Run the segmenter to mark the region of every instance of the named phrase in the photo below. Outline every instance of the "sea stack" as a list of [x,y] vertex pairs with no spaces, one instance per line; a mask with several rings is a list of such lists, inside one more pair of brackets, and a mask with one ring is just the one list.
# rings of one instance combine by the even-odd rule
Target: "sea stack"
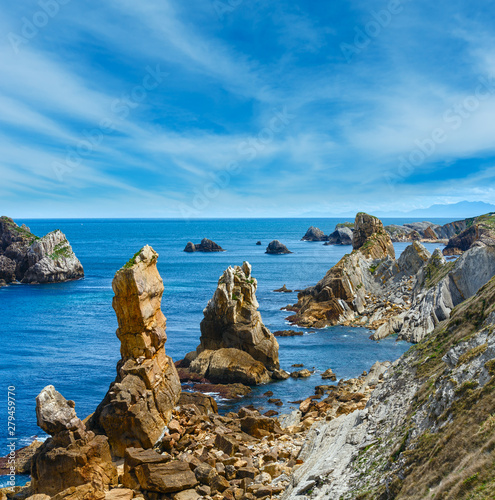
[[124,457],[125,449],[130,447],[151,448],[162,435],[171,417],[171,412],[180,396],[181,389],[178,375],[171,358],[167,356],[165,351],[166,333],[166,319],[161,310],[161,301],[164,289],[163,283],[156,266],[158,255],[150,246],[145,246],[121,269],[115,275],[112,286],[115,294],[113,305],[118,321],[117,335],[121,342],[121,353],[122,357],[117,366],[117,377],[110,387],[109,391],[91,419],[91,426],[108,437],[114,456]]
[[311,226],[304,235],[301,240],[304,241],[308,241],[312,242],[319,241],[327,241],[329,237],[325,235],[323,231],[322,232],[319,228],[312,226]]
[[277,240],[273,240],[273,241],[268,244],[270,245],[268,245],[265,253],[274,255],[289,254],[293,253],[283,244],[279,241]]
[[24,283],[49,283],[60,282],[78,279],[84,277],[83,267],[73,251],[65,235],[60,230],[56,230],[40,238],[33,234],[26,225],[19,226],[10,218],[3,216],[0,220],[0,279],[8,283],[18,281]]
[[221,252],[226,251],[222,247],[213,241],[206,238],[204,238],[200,244],[193,244],[192,242],[188,242],[183,252],[191,253],[196,252]]
[[216,291],[204,310],[204,318],[200,324],[201,332],[200,344],[195,353],[188,354],[189,359],[193,358],[189,370],[217,383],[233,383],[237,382],[253,385],[270,381],[271,372],[279,371],[278,344],[275,338],[263,323],[258,309],[259,305],[256,298],[257,280],[251,276],[251,265],[245,261],[242,266],[230,267],[220,277]]

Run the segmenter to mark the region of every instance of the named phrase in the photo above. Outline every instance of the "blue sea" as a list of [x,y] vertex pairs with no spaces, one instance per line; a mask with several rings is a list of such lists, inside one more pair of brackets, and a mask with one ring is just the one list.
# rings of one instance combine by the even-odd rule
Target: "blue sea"
[[[67,283],[44,285],[13,285],[0,290],[0,327],[3,362],[0,369],[0,389],[3,393],[0,414],[0,453],[7,456],[7,392],[9,385],[16,388],[16,433],[18,447],[29,444],[34,436],[46,437],[36,424],[35,397],[47,385],[51,384],[68,399],[75,400],[78,417],[84,418],[95,410],[115,377],[120,344],[115,334],[117,323],[112,306],[112,280],[115,273],[142,245],[149,244],[159,253],[158,267],[165,286],[162,308],[167,318],[167,353],[176,361],[198,346],[203,309],[215,291],[218,278],[229,265],[241,265],[245,259],[250,262],[258,282],[257,296],[263,321],[271,331],[290,328],[285,319],[290,313],[280,309],[297,301],[297,293],[273,293],[285,283],[289,289],[301,289],[315,284],[351,248],[300,241],[309,226],[315,225],[327,234],[333,231],[336,224],[347,219],[333,219],[157,220],[15,220],[19,224],[26,223],[34,234],[41,236],[55,229],[61,229],[67,236],[85,271],[85,279]],[[307,380],[288,380],[257,388],[241,403],[260,405],[286,413],[292,406],[289,402],[314,394],[314,387],[323,383],[318,373],[331,367],[339,379],[357,376],[377,361],[394,360],[409,348],[408,344],[391,338],[378,342],[370,341],[368,329],[334,327],[321,330],[306,330],[302,337],[279,338],[281,367],[292,372],[291,364],[300,363],[318,372]],[[206,236],[222,246],[227,252],[189,254],[182,251],[188,241],[197,243]],[[286,245],[294,254],[276,256],[264,254],[267,243],[276,238]],[[262,394],[270,390],[285,403],[281,410],[268,404]],[[222,411],[237,407],[239,403],[220,401]],[[384,224],[403,223],[408,219],[384,219]],[[407,245],[395,244],[399,255]],[[435,219],[436,223],[443,224],[451,219]],[[428,247],[431,252],[437,246],[429,243]]]

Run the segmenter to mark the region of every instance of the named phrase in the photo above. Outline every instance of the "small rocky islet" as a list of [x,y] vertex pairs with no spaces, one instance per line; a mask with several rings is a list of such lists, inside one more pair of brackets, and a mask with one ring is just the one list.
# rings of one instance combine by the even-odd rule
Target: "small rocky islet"
[[[180,391],[181,369],[219,384],[262,383],[279,372],[278,347],[274,335],[263,325],[255,295],[257,282],[248,263],[225,270],[204,312],[199,347],[176,365],[165,355],[166,321],[160,306],[164,286],[156,268],[157,253],[145,246],[114,278],[114,308],[117,315],[122,358],[117,367],[117,377],[96,412],[83,421],[78,418],[74,402],[66,400],[52,385],[45,388],[37,398],[36,413],[39,426],[52,437],[25,452],[31,467],[32,483],[16,492],[18,498],[37,500],[137,499],[141,500],[211,498],[220,499],[291,498],[492,498],[495,493],[495,481],[492,471],[495,453],[488,444],[494,440],[493,410],[495,403],[495,247],[494,214],[480,217],[451,238],[451,247],[462,254],[456,261],[447,262],[439,249],[431,255],[416,238],[397,260],[389,233],[378,218],[362,213],[356,216],[352,238],[353,253],[346,255],[318,284],[300,292],[289,321],[300,326],[318,328],[340,324],[373,328],[377,339],[395,332],[416,344],[394,363],[377,363],[363,376],[331,385],[316,385],[314,394],[296,403],[298,408],[284,416],[271,409],[263,414],[251,407],[221,416],[213,398],[203,393]],[[318,376],[305,367],[290,374],[294,379]],[[337,381],[331,368],[320,375],[322,380]],[[257,376],[248,381],[245,363],[251,363]],[[15,498],[13,493],[2,490],[3,498]],[[266,401],[277,406],[279,400],[272,398]]]
[[66,237],[60,230],[55,230],[40,238],[32,233],[26,225],[18,226],[10,217],[2,216],[0,220],[0,287],[17,282],[29,284],[54,283],[80,279],[84,277],[84,269],[74,253],[71,246]]

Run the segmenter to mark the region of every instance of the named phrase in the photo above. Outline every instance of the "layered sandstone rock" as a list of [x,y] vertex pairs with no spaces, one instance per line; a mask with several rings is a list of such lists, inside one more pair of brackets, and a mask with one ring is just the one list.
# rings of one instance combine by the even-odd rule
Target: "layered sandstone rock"
[[335,325],[346,321],[350,321],[365,310],[367,292],[369,288],[375,289],[380,286],[375,280],[372,272],[374,265],[388,258],[394,260],[395,252],[389,236],[380,220],[367,214],[359,213],[356,217],[353,238],[353,253],[344,256],[326,275],[317,285],[300,292],[298,296],[298,303],[289,308],[297,314],[287,318],[291,322],[306,327],[322,327]]
[[20,227],[11,219],[7,217],[0,217],[0,279],[8,283],[15,281],[26,283],[46,283],[67,281],[82,278],[84,274],[83,267],[75,255],[65,235],[59,230],[54,231],[41,238],[31,233],[28,227],[24,225]]
[[248,262],[244,262],[243,266],[229,267],[220,278],[214,295],[204,310],[204,318],[200,324],[201,334],[200,343],[195,354],[188,356],[191,371],[212,380],[229,383],[236,382],[252,384],[267,382],[270,377],[269,372],[279,369],[278,344],[275,338],[263,324],[259,311],[256,296],[257,280],[251,276],[251,267]]
[[35,494],[43,494],[51,496],[59,494],[60,498],[65,497],[60,494],[70,488],[74,490],[78,489],[90,491],[93,498],[104,497],[106,491],[109,487],[117,484],[117,471],[112,462],[107,436],[96,436],[92,431],[87,431],[83,423],[77,416],[74,410],[74,403],[67,400],[51,386],[46,386],[36,399],[36,411],[38,425],[46,432],[53,435],[41,445],[32,459],[32,489]]
[[91,426],[108,437],[114,454],[122,458],[127,447],[151,448],[161,436],[170,418],[171,412],[179,397],[181,390],[177,372],[172,360],[165,353],[166,331],[166,319],[160,308],[164,286],[156,266],[158,255],[151,247],[145,246],[116,274],[112,284],[115,295],[113,305],[118,321],[117,335],[121,342],[121,353],[122,357],[117,366],[117,377],[110,387],[109,391],[91,419]]

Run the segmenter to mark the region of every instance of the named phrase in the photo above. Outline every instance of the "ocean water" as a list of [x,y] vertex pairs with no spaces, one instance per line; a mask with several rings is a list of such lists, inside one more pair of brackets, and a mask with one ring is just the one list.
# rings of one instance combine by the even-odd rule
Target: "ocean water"
[[[342,219],[261,219],[225,220],[17,220],[18,224],[25,223],[39,236],[58,228],[65,233],[85,269],[86,279],[67,283],[44,285],[15,285],[0,289],[0,328],[3,362],[0,369],[0,389],[6,402],[8,386],[16,386],[16,435],[19,447],[29,443],[34,436],[45,437],[36,424],[35,397],[47,385],[51,384],[67,398],[75,401],[77,414],[81,419],[93,412],[115,377],[120,345],[116,335],[117,321],[111,305],[113,295],[111,284],[115,272],[143,245],[150,244],[159,254],[158,267],[165,284],[162,308],[167,318],[167,353],[176,361],[198,346],[203,308],[214,293],[218,278],[228,265],[241,265],[245,259],[250,262],[258,282],[257,296],[264,324],[272,331],[286,329],[288,325],[285,319],[290,313],[280,310],[286,305],[297,301],[296,293],[273,293],[284,284],[292,290],[314,285],[351,247],[325,246],[319,242],[300,242],[309,225],[316,225],[328,235]],[[279,338],[281,368],[291,371],[291,364],[300,363],[318,372],[308,379],[279,382],[258,388],[242,404],[258,404],[270,409],[261,393],[270,390],[286,404],[280,412],[290,411],[290,402],[314,394],[314,386],[324,383],[318,373],[331,367],[339,379],[357,376],[377,361],[395,360],[408,348],[408,344],[389,338],[379,342],[369,340],[369,330],[335,327],[321,330],[306,330],[303,337]],[[182,251],[188,241],[198,242],[206,236],[222,246],[227,252],[189,254]],[[7,455],[7,408],[5,403],[0,411],[0,454]],[[267,243],[279,238],[294,254],[274,256],[264,254]],[[223,401],[220,406],[224,411],[239,405]],[[405,223],[407,219],[388,219],[384,223]],[[396,244],[397,255],[407,244]],[[450,220],[438,219],[437,223],[445,223]],[[437,245],[427,245],[431,252]]]

